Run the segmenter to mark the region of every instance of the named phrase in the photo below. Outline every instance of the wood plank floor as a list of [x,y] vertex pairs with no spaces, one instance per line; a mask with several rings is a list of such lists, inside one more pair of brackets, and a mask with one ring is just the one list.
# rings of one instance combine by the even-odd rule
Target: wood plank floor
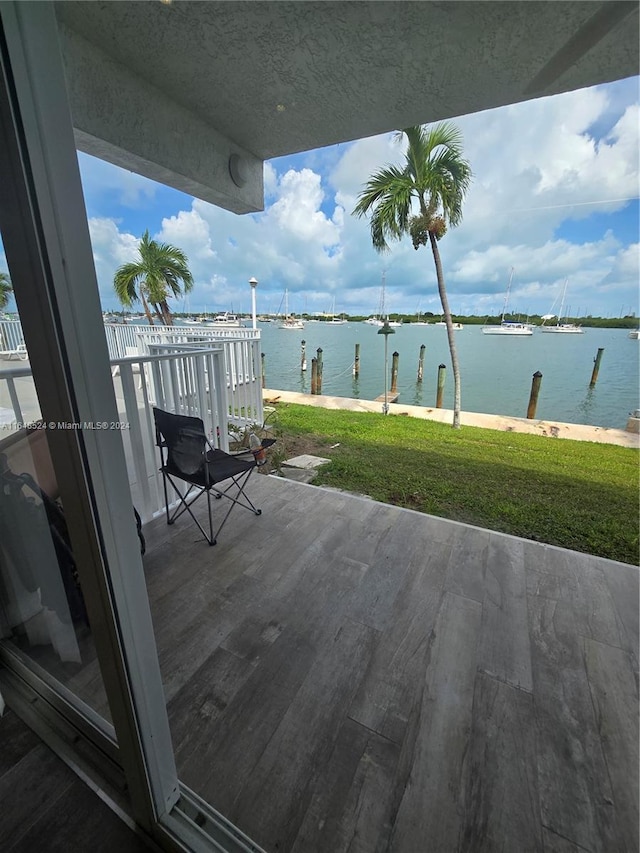
[[150,848],[82,781],[10,710],[6,710],[0,721],[0,847],[4,853],[67,853],[72,850],[76,853],[113,853],[114,849],[122,853],[148,853]]
[[146,527],[148,549],[144,562],[180,778],[271,853],[397,853],[625,851],[638,851],[638,572],[636,568],[441,520],[344,494],[269,477],[255,476],[249,488],[264,512],[258,519],[241,508],[234,510],[215,547],[209,547],[185,518],[168,528],[161,519]]

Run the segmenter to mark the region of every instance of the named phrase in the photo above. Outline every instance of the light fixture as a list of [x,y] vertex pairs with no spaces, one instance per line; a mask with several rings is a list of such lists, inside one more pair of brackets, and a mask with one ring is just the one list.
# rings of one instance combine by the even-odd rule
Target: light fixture
[[239,155],[235,153],[229,157],[228,165],[230,175],[235,185],[240,188],[244,187],[248,179],[248,170],[246,160]]
[[379,335],[384,335],[384,395],[383,414],[388,415],[388,354],[388,336],[395,333],[395,330],[390,326],[387,315],[382,326],[377,333]]
[[249,283],[251,288],[252,302],[252,326],[253,330],[257,330],[257,320],[256,297],[256,289],[258,284],[258,280],[254,277],[249,279]]

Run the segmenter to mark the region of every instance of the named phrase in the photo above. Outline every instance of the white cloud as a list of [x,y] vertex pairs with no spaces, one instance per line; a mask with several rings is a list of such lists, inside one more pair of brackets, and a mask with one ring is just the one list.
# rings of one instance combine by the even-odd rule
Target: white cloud
[[306,168],[299,172],[290,169],[283,175],[278,184],[278,197],[267,213],[265,223],[268,227],[272,219],[277,227],[286,233],[305,242],[315,241],[323,247],[335,246],[339,240],[339,231],[333,222],[325,216],[320,207],[324,199],[324,193],[321,186],[321,176]]
[[216,257],[217,253],[212,247],[212,240],[209,225],[194,209],[187,211],[180,211],[177,216],[162,219],[162,229],[156,237],[160,241],[175,245],[182,249],[187,255],[191,263],[198,262],[210,262]]
[[90,218],[89,223],[89,230],[100,293],[103,300],[103,304],[115,307],[113,284],[114,275],[117,268],[123,264],[136,260],[139,239],[130,234],[120,232],[114,220],[105,218]]
[[[640,112],[636,88],[624,83],[575,92],[456,119],[464,138],[464,150],[475,176],[465,203],[463,222],[439,243],[452,310],[483,313],[500,306],[511,266],[515,268],[512,299],[531,312],[547,312],[565,277],[569,277],[573,302],[596,314],[618,309],[621,300],[638,305],[638,245],[629,245],[629,228],[619,231],[620,220],[592,216],[622,211],[627,203],[618,199],[637,198]],[[276,310],[287,287],[295,310],[328,310],[335,295],[346,311],[368,313],[376,310],[382,271],[386,271],[389,310],[439,310],[433,262],[428,248],[415,252],[406,238],[384,256],[373,251],[367,220],[350,215],[365,181],[381,166],[402,160],[403,146],[390,133],[295,158],[296,169],[284,159],[264,165],[266,211],[239,217],[199,200],[164,217],[157,237],[180,246],[188,255],[196,283],[191,305],[249,310],[249,277],[259,278],[258,300],[262,310]],[[106,294],[115,268],[138,241],[120,229],[113,217],[90,222],[100,280]],[[104,169],[113,170],[119,192],[127,183],[117,169],[100,163],[92,187],[105,184]],[[136,196],[148,190],[142,178]]]

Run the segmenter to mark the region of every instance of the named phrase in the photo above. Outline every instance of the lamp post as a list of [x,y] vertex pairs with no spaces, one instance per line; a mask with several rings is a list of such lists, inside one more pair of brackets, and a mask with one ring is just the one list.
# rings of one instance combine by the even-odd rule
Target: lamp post
[[389,325],[388,316],[387,316],[382,327],[378,330],[378,334],[384,335],[384,395],[383,414],[388,414],[388,335],[395,333],[394,329]]
[[258,283],[257,279],[254,277],[248,280],[251,287],[252,301],[252,326],[253,330],[257,329],[256,302],[256,290]]

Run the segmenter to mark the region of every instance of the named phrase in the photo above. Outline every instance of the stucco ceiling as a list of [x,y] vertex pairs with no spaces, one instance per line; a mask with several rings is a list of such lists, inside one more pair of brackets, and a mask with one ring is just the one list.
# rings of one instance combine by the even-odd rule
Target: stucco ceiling
[[263,159],[528,99],[638,74],[638,3],[634,2],[386,2],[161,2],[91,2],[58,2],[57,17],[74,32],[191,111],[229,139]]
[[263,208],[263,160],[564,91],[581,88],[638,74],[638,2],[581,2],[520,0],[464,2],[440,2],[299,0],[295,2],[230,2],[178,0],[67,1],[55,3],[77,148],[241,214]]

